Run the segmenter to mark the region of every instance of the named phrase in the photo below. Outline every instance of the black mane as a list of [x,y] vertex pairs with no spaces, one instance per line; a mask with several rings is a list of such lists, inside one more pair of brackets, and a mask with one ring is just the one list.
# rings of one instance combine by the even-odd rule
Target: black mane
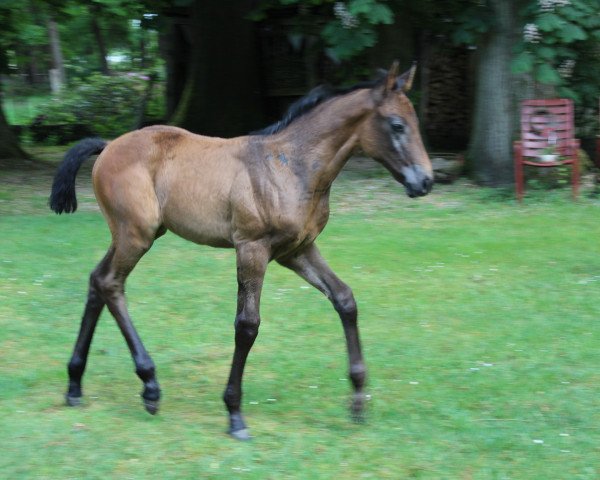
[[385,77],[382,74],[373,80],[358,83],[349,87],[333,87],[326,85],[320,85],[311,90],[308,94],[292,103],[281,120],[269,126],[257,131],[251,132],[251,135],[272,135],[280,132],[300,117],[311,111],[319,105],[332,98],[344,95],[357,90],[367,88],[372,88],[380,84]]

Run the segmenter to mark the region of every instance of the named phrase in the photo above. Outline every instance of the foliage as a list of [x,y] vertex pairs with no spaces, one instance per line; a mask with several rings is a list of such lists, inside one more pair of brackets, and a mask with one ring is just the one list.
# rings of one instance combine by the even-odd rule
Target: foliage
[[[516,28],[521,32],[512,61],[512,71],[516,74],[526,74],[534,81],[540,84],[553,86],[558,89],[558,94],[572,98],[580,104],[591,101],[600,86],[600,52],[597,46],[600,40],[600,20],[598,0],[507,0],[515,11]],[[489,2],[470,0],[466,2],[446,2],[438,4],[427,2],[428,13],[422,12],[435,24],[437,18],[437,28],[451,36],[455,43],[471,45],[478,45],[483,37],[498,25]]]
[[[98,135],[107,138],[112,138],[133,129],[137,120],[140,106],[148,84],[148,78],[136,74],[105,76],[98,74],[94,74],[81,81],[74,81],[72,87],[63,91],[40,108],[43,113],[37,121],[41,124],[51,125],[60,124],[82,124]],[[154,91],[152,105],[152,114],[160,118],[165,110],[160,111],[158,102],[163,96],[161,83]]]
[[276,263],[270,266],[263,292],[261,330],[247,365],[243,404],[255,440],[248,444],[235,443],[225,435],[226,421],[221,396],[231,359],[236,296],[235,255],[230,251],[199,247],[169,234],[159,240],[135,270],[127,286],[133,320],[156,364],[164,395],[162,410],[154,418],[144,412],[128,349],[114,321],[106,311],[98,324],[84,381],[84,406],[65,408],[66,364],[77,332],[90,271],[109,245],[108,230],[91,194],[88,165],[79,177],[80,211],[73,216],[50,216],[46,204],[50,174],[28,183],[0,180],[0,395],[2,446],[0,468],[6,478],[275,479],[403,479],[596,478],[600,475],[598,385],[600,261],[595,240],[600,236],[599,202],[588,198],[570,202],[569,191],[533,192],[525,207],[469,185],[440,186],[428,197],[410,201],[392,180],[348,172],[333,185],[333,216],[319,243],[323,255],[357,295],[371,397],[366,424],[354,426],[348,418],[345,346],[337,315],[325,297]]
[[322,32],[322,36],[330,47],[332,54],[341,60],[350,58],[358,54],[367,48],[375,45],[377,38],[375,26],[381,24],[391,24],[394,16],[388,6],[375,0],[350,0],[347,4],[337,1],[334,8],[336,19],[327,23]]
[[41,109],[49,102],[51,97],[47,94],[43,95],[33,95],[19,96],[7,95],[3,102],[3,106],[8,123],[12,125],[28,125],[41,113]]
[[[98,47],[91,29],[91,14],[98,21],[108,52],[122,52],[127,59],[115,68],[120,70],[142,69],[147,72],[156,69],[160,66],[158,50],[158,37],[155,10],[166,4],[158,0],[148,0],[144,2],[137,2],[130,0],[95,0],[91,2],[78,0],[54,0],[50,1],[32,0],[26,2],[14,0],[4,0],[0,5],[0,73],[4,71],[12,73],[28,73],[28,65],[35,61],[37,69],[41,72],[47,71],[52,65],[48,45],[48,20],[52,17],[59,25],[62,50],[68,74],[81,78],[100,69]],[[9,63],[12,69],[7,69]]]
[[262,0],[259,6],[250,17],[255,20],[263,20],[267,18],[269,10],[281,7],[297,6],[299,16],[316,17],[311,21],[305,22],[301,19],[299,23],[300,31],[305,32],[309,29],[314,29],[315,23],[320,26],[319,35],[326,45],[326,50],[330,57],[337,61],[350,59],[376,44],[377,38],[376,25],[393,23],[393,12],[383,0],[350,0],[346,2],[326,0],[312,0],[308,3],[301,0]]
[[[524,10],[523,15],[526,23],[523,28],[523,37],[512,65],[513,72],[529,74],[539,83],[558,87],[559,95],[570,97],[580,103],[585,100],[591,100],[592,90],[596,95],[600,83],[597,75],[600,71],[600,53],[597,48],[600,37],[600,18],[597,0],[541,0],[537,2],[530,2]],[[574,78],[574,70],[577,66],[588,72],[593,72],[586,81],[582,81],[582,71]]]
[[[146,72],[158,70],[162,65],[158,49],[158,32],[154,29],[158,26],[150,20],[154,17],[146,10],[143,2],[135,2],[128,0],[96,0],[98,18],[108,51],[112,53],[122,53],[126,61],[111,65],[111,69],[126,71],[142,69]],[[89,2],[72,1],[65,10],[65,14],[69,20],[61,24],[61,35],[63,40],[63,49],[67,60],[67,69],[70,74],[79,78],[83,78],[99,69],[98,55],[94,37],[90,34],[90,9]],[[140,46],[143,41],[145,45],[146,52],[140,52]]]

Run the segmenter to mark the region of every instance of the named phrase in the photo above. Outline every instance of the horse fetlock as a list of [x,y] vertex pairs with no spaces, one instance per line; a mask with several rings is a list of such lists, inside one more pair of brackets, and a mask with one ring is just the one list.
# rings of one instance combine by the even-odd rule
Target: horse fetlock
[[232,386],[228,385],[225,390],[223,394],[223,400],[227,408],[231,415],[234,415],[237,411],[239,414],[241,399],[241,392],[237,389]]
[[81,356],[74,355],[70,360],[67,366],[68,370],[69,378],[72,382],[73,381],[79,382],[81,378],[86,365],[86,360],[80,357]]
[[147,384],[155,379],[155,365],[151,360],[147,360],[136,363],[136,373],[143,382]]
[[141,395],[144,400],[154,401],[158,401],[160,399],[160,395],[161,391],[157,382],[153,381],[145,384],[144,389]]
[[357,363],[350,366],[349,373],[350,377],[353,378],[365,379],[366,377],[366,368],[364,364],[362,363]]

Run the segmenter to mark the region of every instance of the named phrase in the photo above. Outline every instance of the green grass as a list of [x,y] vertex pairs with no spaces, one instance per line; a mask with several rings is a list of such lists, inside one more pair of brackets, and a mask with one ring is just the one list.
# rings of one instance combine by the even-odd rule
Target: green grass
[[574,204],[567,190],[536,192],[520,207],[513,199],[463,183],[439,187],[428,197],[411,201],[395,183],[377,171],[366,176],[351,168],[335,183],[331,219],[319,242],[322,252],[342,278],[353,287],[359,306],[362,337],[369,374],[368,421],[362,425],[352,424],[346,410],[350,395],[342,330],[330,304],[291,273],[273,264],[268,273],[263,296],[261,332],[248,360],[243,403],[254,441],[240,444],[225,436],[226,419],[221,397],[232,353],[236,289],[234,253],[190,244],[170,234],[158,241],[128,280],[129,308],[142,338],[156,362],[164,397],[158,417],[146,415],[138,395],[141,388],[123,339],[110,316],[103,314],[93,343],[84,384],[84,405],[80,408],[64,407],[65,371],[85,299],[88,274],[107,248],[108,230],[95,208],[87,171],[80,173],[81,212],[57,218],[44,205],[50,178],[46,172],[28,176],[28,187],[6,173],[0,177],[0,422],[0,469],[3,478],[224,478],[280,479],[284,478],[591,479],[600,477],[600,328],[600,201],[584,196]]

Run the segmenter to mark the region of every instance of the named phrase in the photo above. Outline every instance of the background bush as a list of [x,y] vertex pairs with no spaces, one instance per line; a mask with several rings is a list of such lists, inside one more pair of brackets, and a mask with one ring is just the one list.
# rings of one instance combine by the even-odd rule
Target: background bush
[[[39,125],[53,125],[78,124],[85,127],[96,135],[107,138],[113,138],[138,127],[140,110],[149,86],[150,78],[146,76],[131,73],[117,76],[107,76],[99,74],[93,74],[84,81],[77,80],[59,94],[40,107],[41,114],[34,122]],[[164,87],[162,82],[154,81],[152,87],[152,94],[145,109],[151,118],[161,118],[165,112],[162,100],[164,96]]]

